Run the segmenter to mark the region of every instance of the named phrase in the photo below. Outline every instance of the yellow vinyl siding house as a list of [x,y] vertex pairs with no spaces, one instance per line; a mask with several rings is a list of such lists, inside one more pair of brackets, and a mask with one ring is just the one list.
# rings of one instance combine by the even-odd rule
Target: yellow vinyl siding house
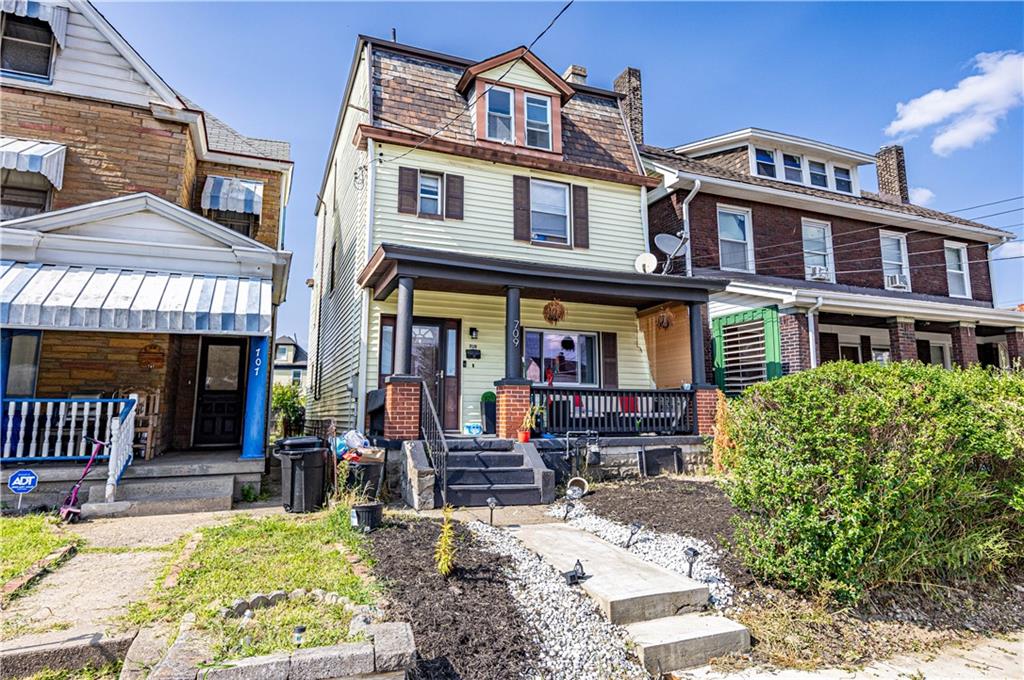
[[[696,384],[689,353],[681,363],[671,347],[642,333],[644,315],[670,308],[676,325],[701,324],[701,312],[715,283],[637,272],[636,259],[647,252],[646,191],[656,181],[646,176],[621,107],[622,94],[564,80],[524,47],[478,62],[361,36],[358,44],[319,197],[310,333],[308,418],[331,423],[337,431],[365,428],[389,442],[427,439],[432,419],[443,433],[484,433],[513,438],[529,403],[543,411],[534,435],[563,435],[574,428],[621,434],[651,432],[692,436],[697,428],[694,391],[675,380],[684,375]],[[655,348],[674,369],[655,370],[647,356]],[[497,398],[496,413],[487,414],[480,401],[488,392]]]

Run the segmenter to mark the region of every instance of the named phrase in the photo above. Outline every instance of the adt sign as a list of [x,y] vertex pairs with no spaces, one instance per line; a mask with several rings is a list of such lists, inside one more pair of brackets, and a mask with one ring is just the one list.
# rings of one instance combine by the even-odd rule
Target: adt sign
[[10,491],[16,494],[23,494],[28,493],[34,490],[38,483],[38,478],[37,474],[30,470],[25,469],[15,472],[10,476],[7,484]]

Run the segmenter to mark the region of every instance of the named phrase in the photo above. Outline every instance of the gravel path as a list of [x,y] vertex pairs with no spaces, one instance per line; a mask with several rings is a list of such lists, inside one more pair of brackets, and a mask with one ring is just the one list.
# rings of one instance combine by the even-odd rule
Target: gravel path
[[[690,536],[657,532],[642,527],[629,544],[628,551],[639,558],[702,582],[709,587],[711,604],[721,610],[731,605],[736,590],[718,565],[723,553],[706,542]],[[603,518],[589,511],[582,502],[576,501],[568,513],[568,525],[590,532],[615,545],[625,547],[633,530],[629,526]],[[561,503],[552,507],[548,514],[563,519],[566,515],[565,504]],[[685,555],[688,548],[695,549],[699,553],[693,563],[691,575]]]
[[630,653],[624,629],[607,622],[601,615],[593,601],[581,590],[568,586],[556,570],[522,545],[509,531],[478,522],[466,525],[486,549],[509,558],[512,564],[507,571],[510,590],[528,624],[535,630],[535,642],[541,647],[541,666],[535,676],[553,680],[577,680],[586,679],[617,680],[646,679],[650,677]]

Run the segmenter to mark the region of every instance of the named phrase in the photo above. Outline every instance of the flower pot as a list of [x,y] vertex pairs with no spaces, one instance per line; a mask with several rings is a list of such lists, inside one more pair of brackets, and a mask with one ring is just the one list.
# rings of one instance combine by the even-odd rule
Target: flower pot
[[518,441],[521,443],[528,443],[530,440],[530,431],[526,430],[518,431]]

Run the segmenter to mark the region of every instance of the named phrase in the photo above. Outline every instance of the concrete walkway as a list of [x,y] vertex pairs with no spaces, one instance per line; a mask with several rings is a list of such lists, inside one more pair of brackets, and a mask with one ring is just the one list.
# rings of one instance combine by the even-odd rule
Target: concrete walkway
[[[494,525],[504,527],[543,524],[550,523],[557,520],[546,514],[550,509],[551,505],[520,505],[495,508],[493,515]],[[480,521],[488,524],[490,518],[490,509],[486,507],[465,507],[456,509],[453,514],[453,519],[462,522]],[[428,510],[417,512],[401,503],[399,506],[387,508],[401,514],[410,514],[421,517],[441,519],[443,513],[441,509]]]

